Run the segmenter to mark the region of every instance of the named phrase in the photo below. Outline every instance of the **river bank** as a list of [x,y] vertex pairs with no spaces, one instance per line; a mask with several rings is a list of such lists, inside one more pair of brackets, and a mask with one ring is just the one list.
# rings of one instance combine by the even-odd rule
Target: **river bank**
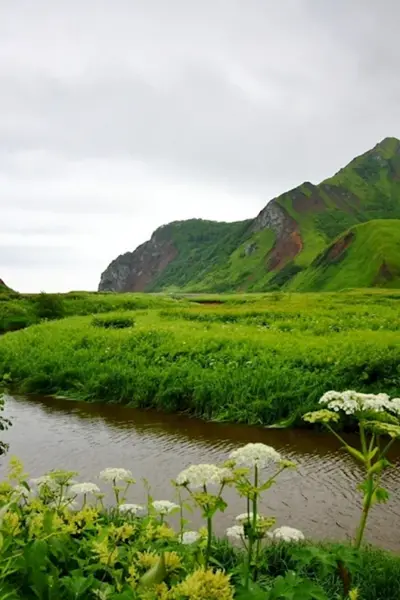
[[343,294],[273,294],[251,297],[231,297],[203,304],[158,306],[159,300],[151,300],[156,305],[101,316],[71,317],[30,327],[22,331],[7,334],[0,339],[0,373],[9,383],[26,392],[66,396],[87,401],[97,400],[171,412],[185,412],[205,419],[264,425],[301,423],[301,414],[316,407],[319,398],[328,389],[355,389],[366,392],[385,392],[392,396],[400,395],[398,368],[400,362],[398,294],[394,292],[360,292]]

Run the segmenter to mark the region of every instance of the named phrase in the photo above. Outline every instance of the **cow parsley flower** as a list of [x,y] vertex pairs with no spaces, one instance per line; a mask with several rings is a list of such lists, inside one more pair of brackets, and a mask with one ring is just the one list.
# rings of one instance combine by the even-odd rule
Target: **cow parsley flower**
[[130,513],[136,515],[140,512],[144,511],[144,507],[140,505],[131,503],[127,503],[119,506],[119,511],[123,513]]
[[27,489],[22,485],[17,485],[16,487],[15,485],[13,492],[13,496],[20,498],[28,499],[30,495],[30,491]]
[[304,540],[305,538],[304,534],[300,530],[287,526],[283,526],[276,529],[269,534],[269,538],[270,537],[275,540],[289,542],[294,542]]
[[96,484],[88,482],[83,482],[85,483],[78,483],[71,486],[70,491],[71,494],[93,494],[100,493],[100,489],[99,488]]
[[383,393],[375,394],[368,394],[357,392],[353,390],[348,390],[343,392],[339,392],[331,390],[325,393],[321,398],[319,402],[325,405],[331,410],[336,412],[343,411],[345,414],[350,415],[360,412],[389,412],[400,416],[400,399],[395,398],[391,401],[388,395]]
[[[244,523],[249,521],[252,522],[253,520],[253,512],[248,512],[250,513],[243,513],[236,516],[236,521],[238,521],[240,523]],[[258,522],[262,517],[261,516],[257,514],[257,518]]]
[[199,540],[201,536],[199,532],[197,531],[184,531],[181,538],[181,543],[185,545],[193,544]]
[[118,481],[131,482],[134,480],[133,479],[131,471],[123,468],[106,468],[100,472],[99,478],[107,482],[114,482]]
[[282,456],[273,447],[260,443],[250,443],[243,447],[233,451],[229,456],[230,459],[234,461],[237,466],[254,467],[263,468],[272,463],[280,462]]
[[179,485],[188,485],[195,489],[203,487],[205,485],[220,485],[232,477],[232,473],[230,469],[217,467],[216,465],[210,464],[200,464],[196,465],[192,465],[177,475],[176,482]]
[[244,536],[245,536],[244,527],[241,525],[234,525],[228,528],[227,527],[226,533],[227,537],[237,540],[243,540]]
[[170,513],[176,509],[179,509],[179,505],[176,504],[172,502],[166,500],[164,501],[155,501],[151,504],[156,512],[161,515],[166,515]]

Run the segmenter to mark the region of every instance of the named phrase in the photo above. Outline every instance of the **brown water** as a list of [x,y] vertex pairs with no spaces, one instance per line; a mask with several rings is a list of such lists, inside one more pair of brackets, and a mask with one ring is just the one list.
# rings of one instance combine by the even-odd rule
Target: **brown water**
[[[298,463],[298,470],[285,472],[274,487],[265,494],[263,513],[276,515],[279,525],[287,524],[300,529],[310,538],[344,539],[352,535],[359,519],[360,503],[356,487],[361,475],[358,465],[340,450],[335,439],[329,435],[302,430],[270,430],[239,425],[208,423],[182,416],[146,412],[114,405],[78,403],[49,398],[14,397],[7,399],[5,415],[12,419],[13,427],[2,436],[10,445],[10,454],[20,457],[31,476],[37,476],[52,468],[78,469],[84,481],[91,481],[105,467],[123,467],[131,469],[138,482],[130,494],[130,501],[143,501],[144,497],[139,478],[145,477],[150,481],[155,499],[174,499],[170,481],[187,465],[203,462],[222,462],[227,458],[230,451],[248,442],[261,442],[272,445],[286,457]],[[391,492],[388,504],[375,508],[367,532],[368,540],[378,545],[400,551],[400,446],[396,446],[391,457],[396,467],[387,474],[384,483]],[[244,503],[231,489],[226,495],[230,508],[218,519],[219,534],[232,523],[235,516],[246,509]],[[0,463],[0,475],[4,475],[7,461],[3,458]]]

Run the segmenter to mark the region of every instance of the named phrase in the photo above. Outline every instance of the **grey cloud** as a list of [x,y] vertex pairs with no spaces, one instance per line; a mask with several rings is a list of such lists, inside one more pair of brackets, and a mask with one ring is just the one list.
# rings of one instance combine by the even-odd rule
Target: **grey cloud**
[[[114,215],[114,233],[106,232],[110,256],[144,241],[140,234],[160,224],[159,220],[193,216],[231,219],[254,215],[271,197],[306,180],[319,181],[387,135],[400,136],[399,108],[400,98],[400,47],[397,42],[400,6],[396,0],[287,0],[283,2],[228,0],[135,0],[37,1],[16,0],[0,4],[0,188],[2,208],[16,207],[27,213],[10,231],[41,235],[51,232],[70,236],[79,231],[82,215],[103,215],[103,223],[96,234],[96,224],[91,227],[91,245],[103,249],[107,215]],[[28,213],[38,209],[54,212],[55,223],[28,223]],[[128,218],[141,223],[131,237],[118,235],[118,218],[122,228]],[[36,252],[37,265],[47,264],[45,253]],[[79,268],[95,269],[93,258]],[[204,188],[205,199],[200,203],[196,191]],[[62,214],[72,218],[67,223],[57,221]],[[164,189],[167,209],[161,210]],[[225,193],[233,199],[226,203]]]

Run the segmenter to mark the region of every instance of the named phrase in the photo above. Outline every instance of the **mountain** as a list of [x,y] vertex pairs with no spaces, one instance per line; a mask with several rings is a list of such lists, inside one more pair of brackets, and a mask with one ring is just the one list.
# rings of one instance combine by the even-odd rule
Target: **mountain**
[[0,279],[0,291],[6,289],[6,290],[9,289],[1,278]]
[[341,234],[359,224],[382,219],[400,219],[400,141],[395,138],[386,138],[370,150],[357,157],[332,177],[316,185],[306,182],[270,201],[255,219],[236,223],[220,223],[195,219],[170,223],[157,229],[148,242],[114,260],[101,276],[99,291],[154,291],[180,289],[193,292],[260,291],[280,288],[289,289],[318,289],[318,280],[326,288],[326,279],[311,275],[317,267],[315,263]]

